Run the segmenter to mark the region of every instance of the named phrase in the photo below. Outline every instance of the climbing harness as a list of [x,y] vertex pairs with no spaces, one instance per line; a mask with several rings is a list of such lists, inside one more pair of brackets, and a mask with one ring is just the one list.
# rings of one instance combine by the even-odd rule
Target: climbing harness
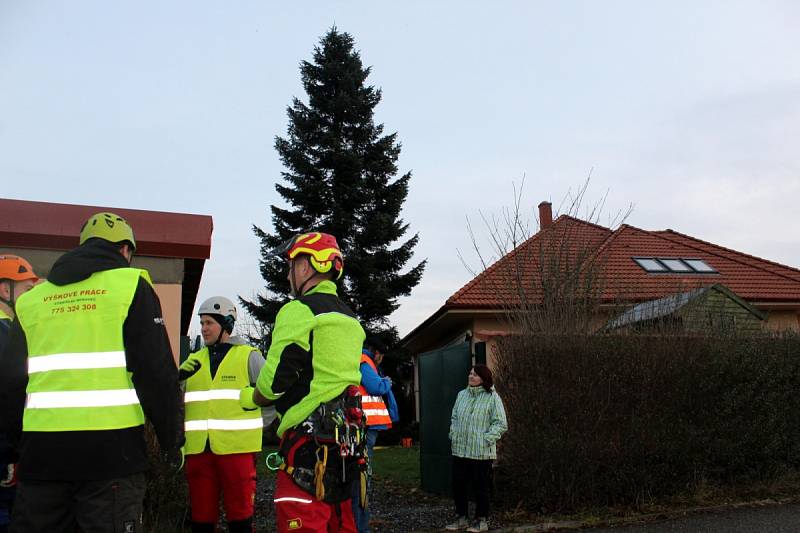
[[337,398],[319,405],[309,417],[285,435],[279,451],[269,454],[266,459],[268,469],[285,471],[298,486],[321,501],[332,503],[338,503],[350,499],[352,483],[358,482],[360,486],[360,502],[362,507],[367,507],[367,483],[368,457],[366,451],[365,417],[361,404],[361,397],[358,387],[350,385]]

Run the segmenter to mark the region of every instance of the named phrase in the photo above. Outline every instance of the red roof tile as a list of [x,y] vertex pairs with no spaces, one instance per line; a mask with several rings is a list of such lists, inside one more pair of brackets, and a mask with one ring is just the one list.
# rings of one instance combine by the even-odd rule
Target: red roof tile
[[[625,224],[615,231],[567,216],[561,216],[548,228],[536,234],[482,272],[448,299],[444,308],[502,308],[518,298],[517,287],[525,287],[526,297],[532,302],[541,301],[542,264],[552,264],[554,254],[560,255],[559,265],[576,265],[581,254],[594,254],[600,269],[605,300],[643,301],[699,286],[722,283],[747,301],[800,302],[800,270],[722,247],[672,230],[648,231]],[[634,261],[633,257],[668,257],[701,259],[717,271],[713,274],[648,273]],[[542,263],[545,256],[549,263]]]
[[127,219],[133,228],[137,244],[137,255],[204,260],[210,257],[211,238],[213,227],[211,216],[130,209],[17,200],[0,198],[0,242],[3,246],[26,248],[41,248],[59,250],[68,250],[78,245],[78,234],[83,223],[93,214],[104,211],[111,211]]
[[[528,297],[533,301],[541,297],[538,280],[542,266],[541,255],[545,253],[557,253],[564,258],[563,263],[575,263],[575,258],[587,253],[593,253],[614,234],[610,229],[571,217],[562,215],[549,227],[533,236],[493,264],[449,298],[444,306],[452,308],[492,308],[503,307],[506,303],[515,299],[517,292],[515,288],[520,285],[529,289]],[[520,279],[521,283],[512,283],[516,279]],[[562,242],[566,242],[566,246],[558,246]]]

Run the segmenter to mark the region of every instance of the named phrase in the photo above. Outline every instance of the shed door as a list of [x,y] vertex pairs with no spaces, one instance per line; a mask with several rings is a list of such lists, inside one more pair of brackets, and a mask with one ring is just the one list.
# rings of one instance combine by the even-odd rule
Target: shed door
[[472,357],[470,351],[469,342],[421,354],[419,358],[420,404],[420,462],[421,482],[423,490],[441,494],[451,494],[451,450],[448,436],[452,409],[458,392],[466,387]]

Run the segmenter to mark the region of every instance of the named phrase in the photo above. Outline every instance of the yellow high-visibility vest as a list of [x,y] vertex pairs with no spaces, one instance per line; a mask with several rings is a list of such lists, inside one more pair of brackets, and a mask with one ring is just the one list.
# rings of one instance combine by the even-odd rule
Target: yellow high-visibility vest
[[261,451],[263,423],[260,409],[244,410],[239,403],[239,396],[241,389],[250,385],[248,362],[250,354],[255,348],[244,345],[233,345],[223,359],[213,379],[211,377],[209,352],[207,346],[189,357],[200,360],[201,368],[186,381],[185,406],[185,454],[198,454],[204,451],[208,440],[212,452],[219,455]]
[[94,273],[87,279],[68,285],[60,286],[47,282],[37,285],[19,297],[15,312],[26,336],[28,352],[28,374],[27,397],[23,418],[23,431],[77,431],[118,429],[138,426],[144,424],[144,415],[128,371],[124,348],[123,327],[140,278],[150,281],[147,271],[131,268],[120,268]]

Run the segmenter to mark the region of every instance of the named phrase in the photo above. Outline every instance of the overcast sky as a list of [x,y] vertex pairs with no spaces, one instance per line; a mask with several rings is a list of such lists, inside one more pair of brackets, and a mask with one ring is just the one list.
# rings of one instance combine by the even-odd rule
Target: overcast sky
[[399,169],[414,173],[403,215],[420,238],[416,259],[429,259],[424,279],[392,318],[403,336],[432,313],[472,276],[459,259],[457,249],[477,268],[466,224],[469,215],[480,233],[479,210],[490,216],[513,203],[513,185],[526,176],[523,201],[531,221],[538,202],[551,199],[555,207],[593,171],[587,202],[596,201],[609,191],[605,214],[611,216],[632,202],[635,207],[627,222],[646,229],[671,229],[800,268],[800,55],[800,3],[789,1],[540,2],[536,1],[334,1],[138,2],[1,0],[0,9],[0,196],[19,199],[206,214],[214,217],[213,253],[205,271],[197,302],[215,294],[251,296],[265,286],[258,272],[258,242],[250,230],[253,223],[270,230],[269,205],[281,201],[274,189],[282,168],[272,142],[287,131],[286,107],[295,96],[305,100],[297,68],[332,24],[353,35],[365,64],[373,66],[369,82],[384,91],[375,117],[403,143]]

